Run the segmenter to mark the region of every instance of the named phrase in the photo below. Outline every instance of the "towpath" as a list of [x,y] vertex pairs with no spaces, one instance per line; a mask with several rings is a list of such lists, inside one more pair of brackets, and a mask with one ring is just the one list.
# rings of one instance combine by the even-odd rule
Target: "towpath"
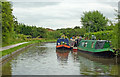
[[11,48],[24,44],[29,42],[23,42],[21,43],[20,43],[8,46],[0,48],[0,51],[6,50]]

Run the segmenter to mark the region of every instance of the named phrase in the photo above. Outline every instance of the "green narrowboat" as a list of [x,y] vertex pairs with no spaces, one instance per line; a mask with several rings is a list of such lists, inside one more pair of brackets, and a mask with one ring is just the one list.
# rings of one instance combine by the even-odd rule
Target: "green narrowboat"
[[115,57],[115,53],[114,53],[113,49],[110,48],[110,42],[105,40],[82,40],[79,42],[78,49],[79,51],[86,52],[94,55],[106,57]]

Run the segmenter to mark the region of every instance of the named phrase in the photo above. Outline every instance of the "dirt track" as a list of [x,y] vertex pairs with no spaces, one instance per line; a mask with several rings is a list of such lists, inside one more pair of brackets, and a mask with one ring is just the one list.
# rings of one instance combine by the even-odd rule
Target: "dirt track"
[[0,48],[0,51],[6,50],[11,48],[24,44],[29,42],[22,42],[24,43],[20,43],[8,46]]

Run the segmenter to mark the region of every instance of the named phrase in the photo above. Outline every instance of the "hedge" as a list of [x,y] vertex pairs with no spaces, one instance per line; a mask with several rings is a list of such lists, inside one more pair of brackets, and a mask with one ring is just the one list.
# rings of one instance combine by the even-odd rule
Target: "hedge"
[[96,40],[110,40],[111,42],[113,34],[113,33],[112,29],[111,31],[105,31],[93,32],[87,33],[86,32],[85,37],[89,37],[90,40],[93,34],[94,35],[96,36]]

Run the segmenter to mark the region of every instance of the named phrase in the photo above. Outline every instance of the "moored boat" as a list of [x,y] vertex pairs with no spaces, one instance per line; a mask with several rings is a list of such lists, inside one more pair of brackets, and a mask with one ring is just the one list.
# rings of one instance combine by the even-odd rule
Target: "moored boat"
[[73,50],[77,50],[77,47],[73,47]]
[[82,40],[79,42],[78,49],[79,50],[82,52],[86,52],[97,56],[110,57],[115,57],[115,55],[114,50],[110,48],[110,42],[105,40]]
[[74,39],[70,39],[70,45],[73,50],[77,51],[78,42],[81,40],[76,38],[77,39],[72,38]]
[[69,40],[67,39],[58,39],[57,42],[56,48],[59,49],[71,49],[71,46],[69,46]]

